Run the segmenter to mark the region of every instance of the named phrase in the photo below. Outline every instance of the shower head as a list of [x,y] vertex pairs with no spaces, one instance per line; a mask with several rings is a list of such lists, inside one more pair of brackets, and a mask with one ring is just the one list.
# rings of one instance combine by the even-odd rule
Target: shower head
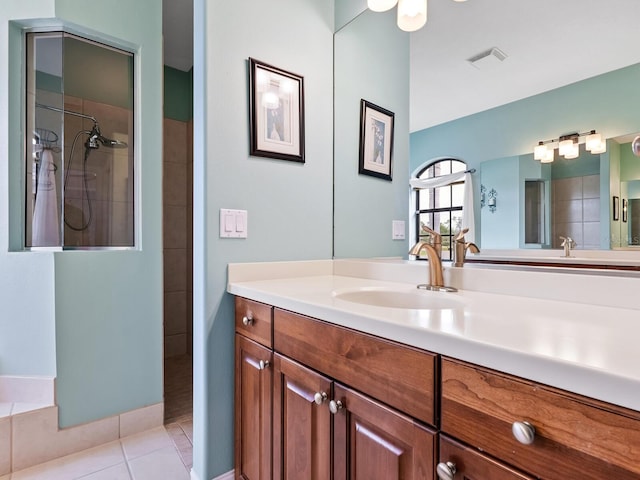
[[104,146],[110,148],[128,148],[128,143],[117,140],[110,139],[99,135],[98,139],[102,144]]
[[101,145],[110,148],[126,148],[128,147],[127,143],[117,140],[110,139],[103,136],[96,121],[92,129],[89,133],[89,136],[85,144],[87,148],[94,149],[98,149]]

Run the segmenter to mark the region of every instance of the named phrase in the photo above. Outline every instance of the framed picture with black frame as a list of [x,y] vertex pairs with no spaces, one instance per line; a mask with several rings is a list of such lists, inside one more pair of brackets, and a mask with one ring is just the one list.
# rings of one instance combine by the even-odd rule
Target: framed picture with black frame
[[613,220],[615,221],[619,221],[620,201],[620,200],[618,196],[613,196],[613,205],[612,210]]
[[304,96],[303,77],[299,75],[283,70],[259,61],[253,58],[249,58],[249,80],[250,155],[305,163],[304,106]]
[[622,220],[623,222],[627,222],[628,218],[627,214],[628,210],[628,204],[627,199],[623,199],[622,202]]
[[390,111],[365,100],[361,98],[360,127],[359,170],[360,174],[368,175],[392,181],[392,163],[394,132],[394,113]]

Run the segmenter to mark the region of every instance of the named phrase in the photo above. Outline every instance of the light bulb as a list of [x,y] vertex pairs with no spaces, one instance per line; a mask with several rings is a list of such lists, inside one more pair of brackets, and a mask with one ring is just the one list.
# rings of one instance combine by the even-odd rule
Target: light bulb
[[369,9],[375,12],[383,12],[391,9],[397,4],[398,0],[368,0],[367,5]]
[[542,159],[540,159],[541,163],[552,163],[554,160],[554,150],[552,149],[547,149]]
[[577,144],[573,144],[566,154],[564,155],[565,159],[573,159],[578,158],[579,154],[579,145]]
[[592,151],[593,149],[597,149],[601,147],[602,141],[602,136],[593,130],[586,138],[585,146],[588,151]]
[[544,157],[547,151],[547,146],[541,142],[535,147],[534,148],[534,159],[537,160],[542,160]]
[[605,153],[607,149],[606,146],[606,140],[601,140],[599,144],[595,147],[591,149],[591,153],[594,154],[600,154]]
[[421,28],[426,24],[427,18],[427,0],[398,0],[397,22],[398,26],[401,30],[409,32],[415,31]]
[[567,154],[571,152],[574,144],[572,139],[566,139],[568,140],[563,140],[559,142],[559,154],[566,157]]

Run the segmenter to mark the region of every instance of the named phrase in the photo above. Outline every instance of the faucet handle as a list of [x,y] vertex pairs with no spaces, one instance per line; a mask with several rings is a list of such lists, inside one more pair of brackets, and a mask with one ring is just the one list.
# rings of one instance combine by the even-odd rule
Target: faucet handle
[[429,234],[431,236],[430,240],[432,244],[435,243],[441,243],[441,235],[437,232],[422,222],[421,223],[421,229],[425,232]]
[[576,246],[576,242],[570,237],[569,236],[565,237],[563,236],[559,236],[559,238],[563,240],[563,243],[560,245],[564,247],[566,245],[571,246],[569,247],[574,247]]
[[461,230],[455,238],[454,241],[458,242],[465,243],[465,234],[468,233],[469,229],[470,228],[465,228]]

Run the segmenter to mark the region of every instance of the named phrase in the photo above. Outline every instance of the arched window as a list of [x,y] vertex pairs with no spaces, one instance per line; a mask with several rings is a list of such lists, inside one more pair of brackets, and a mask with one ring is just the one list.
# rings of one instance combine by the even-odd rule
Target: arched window
[[[452,260],[453,254],[451,247],[453,237],[462,229],[462,221],[464,190],[464,180],[456,182],[442,187],[419,189],[416,195],[416,208],[415,223],[416,241],[428,241],[429,234],[421,228],[423,224],[441,234],[442,238],[442,260]],[[468,168],[463,161],[448,158],[435,161],[419,171],[417,178],[421,179],[432,178],[459,172],[463,172]]]

